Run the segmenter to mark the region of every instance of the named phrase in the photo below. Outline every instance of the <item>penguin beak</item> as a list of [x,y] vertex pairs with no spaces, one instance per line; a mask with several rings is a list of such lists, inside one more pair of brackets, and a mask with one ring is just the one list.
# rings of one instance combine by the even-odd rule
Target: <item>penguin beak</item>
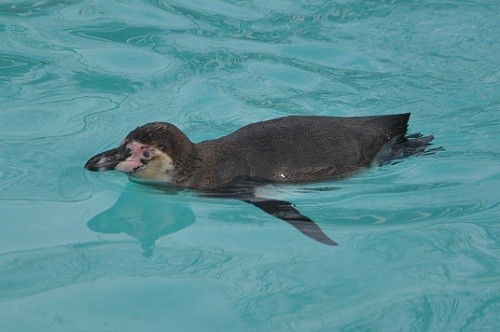
[[96,155],[89,159],[85,165],[85,169],[92,171],[103,171],[114,170],[118,164],[126,159],[132,154],[131,150],[124,145],[120,146],[120,147],[106,151]]

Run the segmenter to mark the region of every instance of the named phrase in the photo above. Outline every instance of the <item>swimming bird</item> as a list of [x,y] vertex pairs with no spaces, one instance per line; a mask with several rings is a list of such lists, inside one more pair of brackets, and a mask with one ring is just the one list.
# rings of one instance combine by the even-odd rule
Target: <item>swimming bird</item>
[[434,137],[417,134],[406,136],[410,113],[393,115],[358,117],[303,116],[290,116],[249,124],[221,138],[194,143],[178,128],[172,124],[164,122],[152,122],[138,127],[130,132],[119,147],[97,154],[88,160],[84,167],[91,171],[116,170],[127,174],[131,180],[159,186],[166,185],[181,189],[192,189],[206,196],[227,197],[238,199],[251,204],[272,215],[287,222],[309,237],[328,245],[336,245],[335,241],[328,237],[314,221],[302,214],[289,202],[256,196],[255,188],[270,183],[305,183],[343,178],[374,165],[382,165],[412,155],[423,153]]

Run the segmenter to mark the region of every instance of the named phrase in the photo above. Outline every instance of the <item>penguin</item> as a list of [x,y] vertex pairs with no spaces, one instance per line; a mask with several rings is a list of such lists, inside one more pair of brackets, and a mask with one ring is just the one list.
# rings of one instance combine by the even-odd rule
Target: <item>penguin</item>
[[174,124],[163,122],[152,122],[138,127],[130,132],[119,147],[96,154],[86,162],[85,168],[90,171],[102,171],[115,170],[127,174],[131,180],[159,187],[163,186],[181,189],[190,189],[210,197],[234,198],[251,204],[269,214],[289,223],[310,238],[328,245],[337,245],[315,222],[298,211],[290,202],[256,196],[255,189],[265,184],[296,184],[341,179],[373,166],[380,166],[412,155],[423,154],[434,137],[418,134],[406,135],[410,113],[392,115],[352,117],[314,116],[288,116],[250,124],[220,138],[194,143]]

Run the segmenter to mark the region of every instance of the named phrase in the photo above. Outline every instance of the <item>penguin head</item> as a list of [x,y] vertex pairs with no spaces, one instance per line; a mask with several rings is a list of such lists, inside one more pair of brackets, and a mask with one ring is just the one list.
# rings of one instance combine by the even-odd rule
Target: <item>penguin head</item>
[[194,154],[194,145],[178,128],[171,124],[162,122],[154,122],[138,127],[129,133],[121,145],[118,147],[98,154],[89,159],[85,165],[86,169],[92,171],[99,171],[116,170],[124,173],[128,175],[133,179],[145,181],[157,181],[174,182],[177,175],[182,173],[188,160],[192,159]]

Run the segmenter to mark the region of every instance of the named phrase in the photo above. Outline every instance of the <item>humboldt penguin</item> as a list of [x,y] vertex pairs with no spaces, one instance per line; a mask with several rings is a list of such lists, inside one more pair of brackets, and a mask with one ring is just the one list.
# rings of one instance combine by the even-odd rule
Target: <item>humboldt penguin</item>
[[249,124],[225,136],[216,139],[193,143],[182,131],[172,124],[163,122],[154,122],[143,125],[131,131],[119,147],[100,153],[89,159],[84,168],[92,171],[116,170],[125,173],[134,181],[145,182],[153,185],[192,189],[204,195],[235,198],[247,202],[276,217],[287,222],[309,237],[328,245],[337,245],[334,241],[326,235],[314,221],[302,214],[290,202],[260,197],[255,194],[255,188],[264,184],[275,183],[300,183],[338,179],[374,165],[382,165],[412,155],[424,153],[434,136],[424,136],[420,134],[406,135],[410,113],[392,115],[360,117],[290,116]]

